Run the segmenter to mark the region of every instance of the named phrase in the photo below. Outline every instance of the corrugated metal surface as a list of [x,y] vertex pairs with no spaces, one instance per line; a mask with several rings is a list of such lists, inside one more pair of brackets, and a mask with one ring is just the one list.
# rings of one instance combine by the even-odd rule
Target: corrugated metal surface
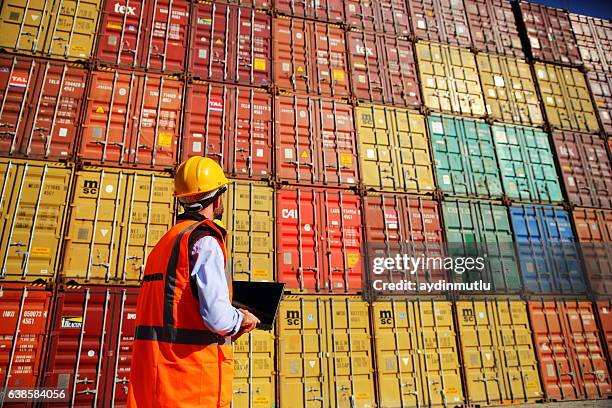
[[503,57],[490,54],[479,53],[476,57],[488,115],[493,119],[504,122],[534,126],[542,125],[544,121],[533,78],[528,64],[523,60],[507,57]]
[[520,1],[518,5],[526,31],[531,52],[535,59],[547,62],[568,64],[575,65],[582,65],[581,57],[568,14],[565,10],[549,7],[539,4]]
[[276,171],[278,179],[304,184],[353,186],[358,182],[357,153],[355,130],[353,119],[353,107],[345,102],[332,99],[302,95],[275,95],[275,139]]
[[10,159],[0,159],[0,184],[1,188],[0,217],[4,222],[1,230],[0,261],[0,279],[26,281],[41,279],[47,281],[53,280],[58,266],[58,259],[63,235],[65,214],[72,172],[72,168],[63,163],[27,161]]
[[543,397],[525,301],[505,301],[469,302],[465,301],[457,302],[456,309],[462,357],[465,373],[467,396],[471,403],[487,405],[496,405],[514,403],[539,401]]
[[588,132],[597,132],[599,128],[584,74],[575,69],[546,64],[536,63],[535,67],[536,75],[547,117],[551,126],[555,128]]
[[99,34],[96,62],[102,65],[176,73],[180,72],[184,69],[190,17],[190,6],[187,0],[156,0],[151,2],[144,2],[128,1],[124,3],[110,1],[106,2]]
[[90,167],[86,167],[75,174],[74,195],[71,205],[69,226],[67,231],[62,276],[66,280],[75,280],[80,283],[113,284],[138,284],[140,280],[148,253],[173,223],[174,205],[172,178],[167,175],[150,172]]
[[407,0],[411,12],[412,28],[415,35],[418,39],[443,43],[447,43],[465,47],[471,47],[471,41],[467,18],[463,1],[459,0]]
[[272,177],[272,97],[263,90],[229,85],[219,85],[202,82],[188,83],[184,110],[185,120],[181,152],[182,160],[192,156],[205,156],[215,158],[232,177],[257,179]]
[[586,209],[576,208],[572,213],[577,237],[584,261],[585,275],[589,282],[590,290],[597,295],[609,295],[612,291],[612,211],[595,209]]
[[351,74],[352,92],[357,99],[383,104],[418,108],[421,104],[415,60],[412,43],[407,39],[399,38],[361,31],[348,31],[347,36],[347,47],[349,51],[349,62]]
[[91,56],[100,13],[101,0],[83,0],[77,1],[71,0],[37,1],[9,0],[4,3],[0,12],[0,30],[3,34],[0,40],[0,47],[12,52],[40,55],[69,60],[88,60]]
[[366,187],[376,190],[395,191],[400,191],[412,193],[431,194],[435,188],[433,179],[432,168],[424,116],[414,111],[377,105],[363,105],[355,108],[355,115],[357,123],[357,134],[359,145],[361,180]]
[[339,26],[292,18],[276,18],[273,22],[273,49],[275,61],[274,76],[275,85],[281,89],[293,92],[339,97],[346,97],[350,95],[346,44],[344,32]]
[[474,54],[465,49],[432,43],[418,42],[416,48],[420,77],[424,101],[424,105],[432,110],[478,117],[485,115],[485,108]]
[[379,407],[461,406],[465,401],[463,393],[451,302],[390,300],[371,303],[371,307],[377,380],[379,388]]
[[109,287],[86,287],[58,292],[55,304],[44,375],[40,384],[44,387],[61,388],[66,389],[68,404],[75,407],[96,406],[126,406],[132,345],[135,327],[137,288],[123,289]]
[[451,116],[429,115],[428,121],[434,160],[437,171],[437,184],[442,191],[450,196],[497,198],[502,197],[502,186],[490,126],[483,121]]
[[273,331],[255,331],[241,337],[234,345],[234,374],[232,407],[276,408],[276,374],[274,366],[275,356],[275,344]]
[[574,34],[576,38],[578,47],[585,67],[589,69],[608,72],[612,71],[612,23],[608,20],[570,13],[569,16]]
[[290,291],[316,293],[324,292],[343,293],[354,293],[360,291],[362,286],[362,244],[361,199],[355,193],[331,189],[297,187],[292,186],[277,190],[277,200],[276,249],[278,264],[278,280],[287,283],[287,287]]
[[81,145],[77,155],[84,162],[94,164],[121,166],[129,165],[146,169],[158,169],[172,167],[176,164],[177,147],[182,110],[183,82],[158,75],[116,71],[112,72],[95,71],[92,75],[91,89],[87,104],[83,126]]
[[80,119],[80,111],[85,98],[84,92],[87,81],[87,72],[80,66],[48,61],[36,60],[24,57],[10,57],[6,55],[0,57],[0,93],[2,97],[0,104],[0,120],[2,124],[0,134],[0,152],[4,155],[52,160],[72,158]]
[[497,293],[516,292],[522,289],[515,252],[512,244],[513,240],[512,233],[506,207],[484,201],[452,200],[442,201],[442,212],[447,242],[452,252],[448,255],[455,256],[482,256],[483,252],[487,254],[484,260],[485,268],[481,271],[474,269],[453,277],[457,282],[476,282],[480,280],[491,285],[491,289]]
[[[398,253],[416,256],[440,256],[443,252],[442,242],[443,234],[438,202],[418,196],[412,196],[388,193],[384,194],[370,193],[363,200],[363,210],[365,214],[365,241],[368,245],[368,259],[367,266],[371,265],[370,258],[381,256],[392,257]],[[398,282],[405,280],[420,283],[424,281],[429,282],[435,282],[446,278],[446,272],[441,269],[430,269],[420,268],[413,276],[406,271],[388,271],[387,275],[375,274],[369,267],[367,271],[369,280],[381,279],[385,282]],[[386,291],[377,291],[376,295],[383,295]]]
[[312,297],[285,296],[278,313],[280,334],[278,355],[279,369],[279,388],[280,406],[295,406],[311,408],[319,407],[358,408],[371,408],[376,406],[376,397],[374,393],[374,374],[372,364],[373,359],[370,338],[369,304],[355,297]]
[[257,86],[270,86],[271,60],[271,19],[269,15],[256,10],[234,6],[229,6],[215,2],[201,2],[194,6],[191,22],[191,39],[189,47],[189,65],[188,72],[190,76],[200,79]]
[[612,134],[612,74],[597,72],[588,72],[586,77],[593,96],[596,108],[604,130],[608,134]]
[[274,252],[274,223],[275,219],[274,190],[265,183],[235,181],[229,185],[228,191],[224,196],[224,223],[228,232],[228,237],[226,241],[228,256],[228,264],[234,280],[274,281],[275,250]]
[[608,353],[607,355],[609,359],[612,354],[612,302],[596,302],[595,305],[595,309],[601,325],[604,344],[607,348]]
[[344,21],[344,5],[342,0],[319,0],[310,2],[291,0],[274,0],[274,8],[277,13],[303,18],[313,19],[319,21],[336,22],[340,23]]
[[578,206],[589,207],[612,208],[612,168],[607,153],[605,142],[599,136],[565,131],[555,131],[553,135],[553,141],[562,173],[569,202]]
[[605,356],[591,303],[587,302],[571,302],[529,302],[529,311],[541,376],[547,398],[555,400],[593,399],[611,397],[610,376],[607,368]]
[[10,388],[33,388],[37,385],[37,381],[42,367],[42,361],[44,346],[47,336],[47,321],[51,300],[51,291],[25,285],[0,283],[0,338],[0,383],[3,389]]
[[408,36],[411,34],[410,21],[410,13],[406,2],[402,0],[383,0],[367,2],[360,0],[344,0],[345,22],[348,26],[369,31],[375,31],[393,35],[404,36]]
[[574,294],[585,293],[587,289],[574,236],[571,228],[569,215],[566,211],[550,206],[517,206],[509,208],[514,234],[514,239],[517,244],[518,254],[525,290],[530,293],[541,294]]
[[556,170],[551,146],[547,134],[539,129],[507,125],[493,125],[492,130],[503,183],[506,196],[512,199],[531,202],[561,202],[563,198],[561,191],[559,179]]
[[464,3],[473,46],[477,51],[509,55],[520,58],[524,58],[524,53],[517,28],[514,14],[510,2],[505,0],[464,0]]

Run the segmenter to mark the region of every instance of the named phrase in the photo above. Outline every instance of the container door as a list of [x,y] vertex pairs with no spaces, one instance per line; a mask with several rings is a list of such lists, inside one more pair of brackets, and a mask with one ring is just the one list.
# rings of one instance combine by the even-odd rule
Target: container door
[[190,18],[190,5],[188,1],[180,0],[154,0],[149,3],[149,11],[148,22],[150,29],[147,35],[147,39],[143,45],[143,59],[142,66],[149,70],[173,73],[182,73],[184,70],[188,36],[188,30]]
[[54,2],[53,10],[51,11],[49,31],[45,41],[44,50],[48,55],[65,59],[73,60],[88,61],[91,57],[98,26],[98,21],[101,11],[101,0],[80,0],[75,2],[74,0],[59,0]]
[[270,331],[256,330],[240,338],[234,345],[234,376],[232,405],[236,407],[249,407],[274,408],[276,404],[276,382],[274,364],[275,359],[274,334]]
[[39,54],[43,52],[45,38],[50,25],[51,9],[54,2],[47,1],[37,2],[17,0],[8,0],[3,2],[0,12],[0,32],[2,32],[0,39],[0,47],[13,52],[19,52],[29,54]]

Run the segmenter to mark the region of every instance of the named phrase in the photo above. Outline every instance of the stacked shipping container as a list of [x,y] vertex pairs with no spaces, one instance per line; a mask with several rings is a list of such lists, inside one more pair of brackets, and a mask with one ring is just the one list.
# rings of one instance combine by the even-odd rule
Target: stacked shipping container
[[[52,1],[40,3],[14,0],[3,2],[0,12],[0,212],[5,220],[0,248],[0,335],[5,343],[0,369],[2,387],[57,387],[66,389],[70,405],[125,406],[137,293],[148,252],[176,219],[171,173],[180,161],[195,155],[213,157],[234,180],[224,201],[230,268],[235,280],[285,281],[287,291],[274,332],[255,332],[237,342],[233,406],[383,407],[490,405],[544,400],[605,398],[610,396],[610,277],[612,269],[612,22],[529,3],[500,0],[266,1]],[[428,296],[373,290],[372,257],[396,254],[471,256],[476,245],[488,249],[485,271],[455,276],[442,268],[382,276],[389,282],[490,281],[496,295],[486,299],[456,297],[438,290]]]

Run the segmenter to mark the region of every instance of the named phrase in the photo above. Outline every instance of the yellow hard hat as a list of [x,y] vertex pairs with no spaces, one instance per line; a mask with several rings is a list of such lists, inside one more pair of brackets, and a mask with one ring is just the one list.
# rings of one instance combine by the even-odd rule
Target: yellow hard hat
[[178,167],[174,181],[175,191],[174,195],[177,197],[188,197],[213,191],[230,183],[219,164],[215,161],[207,157],[194,156],[181,163]]

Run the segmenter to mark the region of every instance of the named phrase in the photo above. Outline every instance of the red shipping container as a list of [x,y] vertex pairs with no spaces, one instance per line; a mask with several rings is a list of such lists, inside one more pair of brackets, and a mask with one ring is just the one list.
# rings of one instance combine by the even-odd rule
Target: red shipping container
[[568,131],[554,131],[553,139],[568,196],[569,202],[577,206],[586,207],[612,208],[612,167],[606,151],[605,141],[599,137],[601,136]]
[[586,76],[589,87],[590,87],[601,123],[604,130],[607,134],[612,134],[612,73],[594,72],[588,72]]
[[471,47],[471,40],[465,8],[462,0],[407,0],[410,9],[412,20],[412,31],[418,39],[467,47]]
[[270,86],[271,52],[271,19],[270,15],[251,9],[234,6],[230,6],[214,2],[198,4],[194,6],[191,24],[191,38],[189,48],[189,74],[194,78],[204,80],[259,86]]
[[181,73],[184,69],[188,35],[190,6],[188,0],[157,0],[146,2],[120,0],[106,2],[99,34],[97,53],[97,62],[102,65],[135,69],[143,69],[171,73]]
[[47,333],[47,320],[51,299],[51,291],[45,290],[35,286],[19,284],[10,284],[2,283],[0,287],[0,384],[3,390],[8,387],[15,388],[34,388],[38,383],[42,362],[43,351]]
[[542,382],[546,396],[550,400],[565,400],[611,398],[610,378],[604,350],[600,340],[600,334],[590,302],[547,302],[528,302],[528,306]]
[[545,6],[538,4],[521,1],[519,4],[520,11],[530,45],[532,55],[537,60],[576,66],[583,65],[578,47],[567,12],[560,9]]
[[[70,406],[78,407],[105,406],[126,406],[133,337],[135,328],[137,288],[91,287],[65,289],[57,294],[42,387],[62,388],[66,389]],[[67,406],[66,403],[48,406]]]
[[304,94],[309,94],[338,97],[346,97],[350,95],[347,65],[347,53],[344,36],[344,31],[336,25],[321,23],[293,18],[275,18],[273,24],[273,29],[275,64],[274,77],[275,85],[284,90]]
[[581,248],[585,267],[585,273],[590,284],[590,289],[594,294],[607,296],[612,293],[612,211],[608,210],[594,209],[586,209],[576,208],[572,212],[577,238]]
[[602,301],[595,304],[601,328],[603,333],[603,337],[607,350],[607,357],[609,362],[612,363],[612,302],[608,301]]
[[421,104],[413,46],[409,40],[361,31],[349,31],[347,36],[353,95],[358,99],[383,104],[414,108],[418,108]]
[[277,252],[279,281],[287,283],[287,289],[294,292],[313,293],[355,293],[362,290],[362,246],[361,199],[353,193],[334,189],[286,187],[277,191]]
[[[425,282],[436,282],[440,280],[449,280],[446,272],[442,269],[425,270],[421,268],[411,274],[406,270],[403,274],[399,271],[388,271],[383,274],[375,274],[371,267],[374,257],[393,257],[397,254],[404,254],[416,257],[443,257],[444,249],[442,245],[443,239],[443,230],[437,202],[416,196],[393,194],[371,194],[364,197],[365,241],[367,246],[368,256],[366,270],[370,283],[377,279],[383,282],[398,282],[405,280],[418,283]],[[377,290],[377,294],[396,294],[399,292]]]
[[314,19],[314,20],[330,22],[344,22],[344,11],[343,0],[325,0],[309,1],[287,0],[275,0],[274,5],[275,11],[281,14],[303,18]]
[[520,58],[524,58],[524,54],[513,11],[510,1],[504,0],[464,0],[467,17],[470,29],[471,37],[474,48],[478,51],[499,54],[503,54]]
[[410,36],[411,32],[410,25],[410,17],[407,5],[404,0],[384,0],[374,1],[350,0],[344,0],[345,16],[345,23],[350,27],[356,28],[368,31],[374,31],[392,35],[403,36]]
[[318,185],[356,185],[358,179],[356,138],[353,117],[353,108],[348,103],[322,97],[281,95],[275,97],[275,127],[276,171],[279,179],[303,184]]
[[183,87],[180,81],[153,74],[97,71],[93,73],[91,87],[85,114],[81,144],[77,155],[82,161],[94,164],[122,166],[128,165],[145,169],[157,169],[173,167],[176,161],[177,142],[179,138]]
[[259,89],[236,86],[197,82],[188,84],[185,111],[185,127],[182,152],[182,160],[192,156],[204,156],[215,158],[232,177],[245,178],[270,178],[272,169],[272,156],[271,95]]
[[0,92],[2,99],[0,106],[0,154],[11,157],[21,157],[50,160],[71,159],[73,155],[87,78],[87,73],[80,65],[31,59],[24,57],[1,56],[0,61]]
[[612,72],[612,21],[576,14],[570,13],[569,16],[572,26],[582,58],[583,63],[587,69],[591,69],[597,71]]

